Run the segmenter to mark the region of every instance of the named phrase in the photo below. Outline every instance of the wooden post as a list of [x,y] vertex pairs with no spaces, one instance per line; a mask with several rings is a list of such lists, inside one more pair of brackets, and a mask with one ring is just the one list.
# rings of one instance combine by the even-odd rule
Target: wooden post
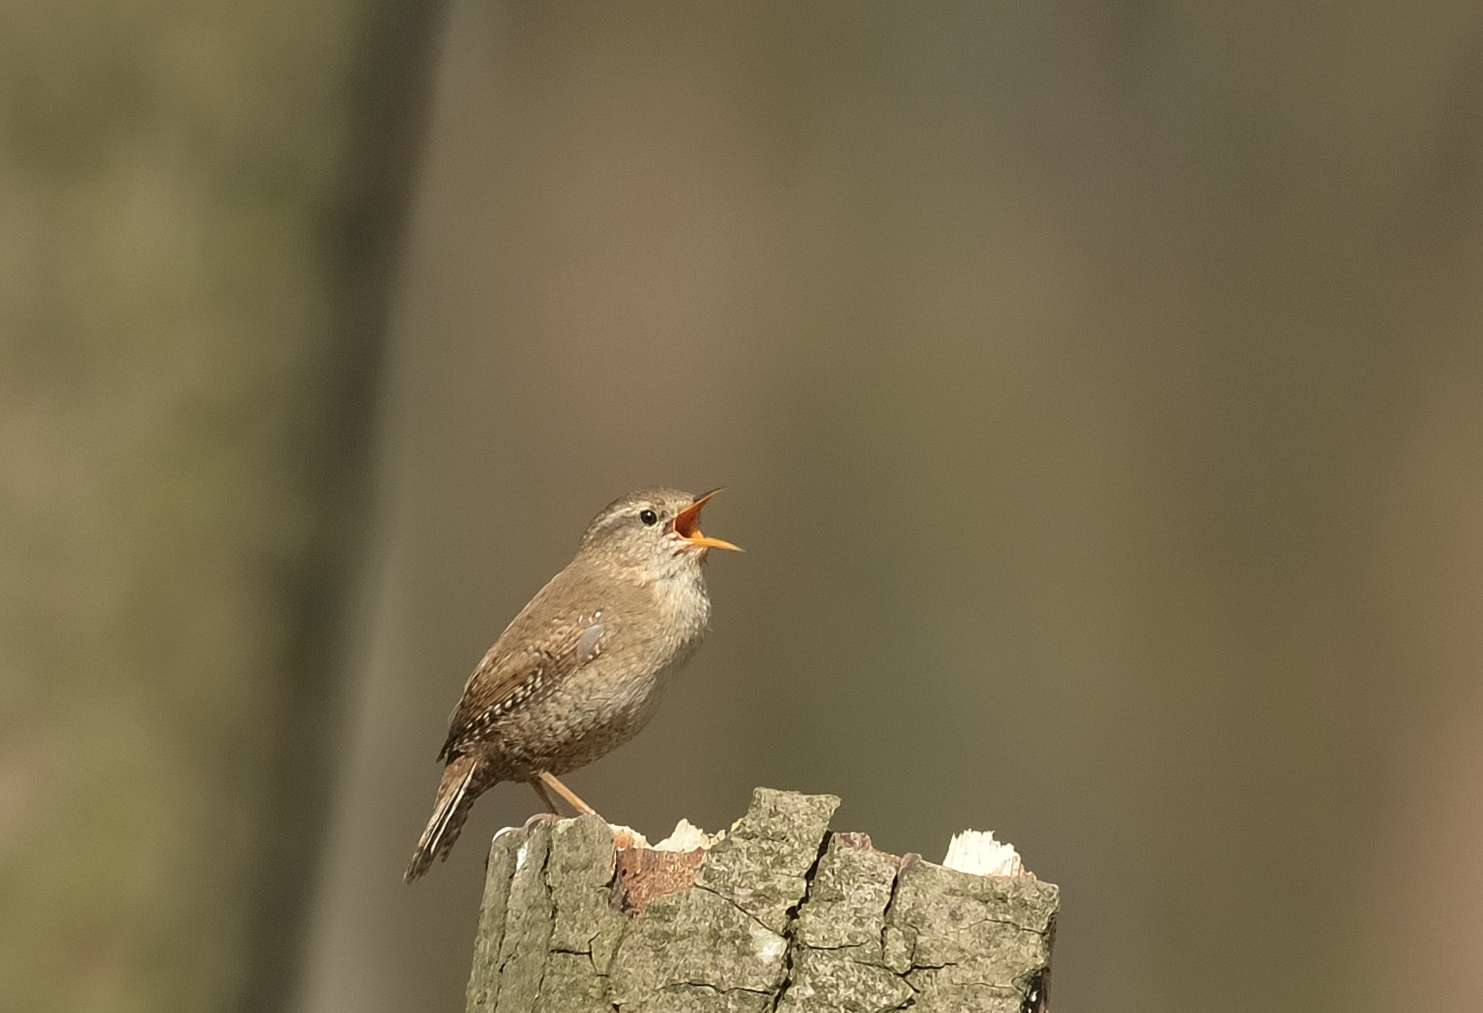
[[827,830],[839,798],[758,788],[746,815],[724,834],[707,836],[682,822],[675,836],[653,848],[592,816],[561,820],[542,817],[498,833],[492,844],[467,1002],[467,1013],[810,1013],[879,1013],[910,1008],[914,1013],[1038,1013],[1045,1008],[1059,889],[1030,875],[979,875],[927,862],[913,853],[900,858],[874,850],[867,836]]

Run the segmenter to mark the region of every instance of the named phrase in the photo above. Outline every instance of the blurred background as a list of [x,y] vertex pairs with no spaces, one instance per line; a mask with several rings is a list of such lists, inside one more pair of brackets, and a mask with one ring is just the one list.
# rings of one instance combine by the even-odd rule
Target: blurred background
[[714,831],[741,814],[755,784],[842,795],[836,827],[939,861],[954,830],[993,829],[1063,892],[1052,1001],[1058,1011],[1483,1009],[1483,13],[1476,4],[1054,2],[694,5],[674,3],[9,0],[0,18],[0,1009],[19,1011],[460,1011],[489,835],[535,810],[523,785],[486,794],[449,862],[409,889],[399,875],[430,810],[446,719],[472,666],[515,611],[569,559],[588,518],[616,495],[646,484],[729,489],[707,509],[706,529],[749,550],[712,560],[713,633],[642,737],[567,781],[609,817],[660,837],[682,816]]

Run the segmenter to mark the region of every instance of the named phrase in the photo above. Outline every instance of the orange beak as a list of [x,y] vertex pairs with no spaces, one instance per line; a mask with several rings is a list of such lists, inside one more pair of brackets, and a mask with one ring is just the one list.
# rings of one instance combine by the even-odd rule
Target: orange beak
[[743,551],[738,546],[722,540],[706,536],[701,532],[698,521],[699,514],[705,503],[722,490],[718,488],[696,498],[694,502],[682,509],[673,519],[673,530],[688,542],[690,547],[699,548],[717,548],[738,551]]

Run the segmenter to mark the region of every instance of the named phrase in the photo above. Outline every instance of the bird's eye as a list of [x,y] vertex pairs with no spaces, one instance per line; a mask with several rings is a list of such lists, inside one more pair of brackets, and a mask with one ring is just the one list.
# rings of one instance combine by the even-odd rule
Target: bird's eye
[[651,526],[657,523],[658,517],[654,510],[645,508],[639,512],[639,517],[643,524],[647,526]]

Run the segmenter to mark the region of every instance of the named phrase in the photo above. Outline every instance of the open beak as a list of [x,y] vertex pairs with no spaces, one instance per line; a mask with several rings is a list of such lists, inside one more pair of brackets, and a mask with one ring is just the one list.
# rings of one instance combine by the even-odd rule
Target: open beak
[[718,488],[698,497],[676,515],[673,521],[673,530],[688,543],[688,547],[699,548],[715,548],[742,551],[738,546],[722,540],[706,536],[701,532],[698,520],[699,514],[705,503],[722,490]]

